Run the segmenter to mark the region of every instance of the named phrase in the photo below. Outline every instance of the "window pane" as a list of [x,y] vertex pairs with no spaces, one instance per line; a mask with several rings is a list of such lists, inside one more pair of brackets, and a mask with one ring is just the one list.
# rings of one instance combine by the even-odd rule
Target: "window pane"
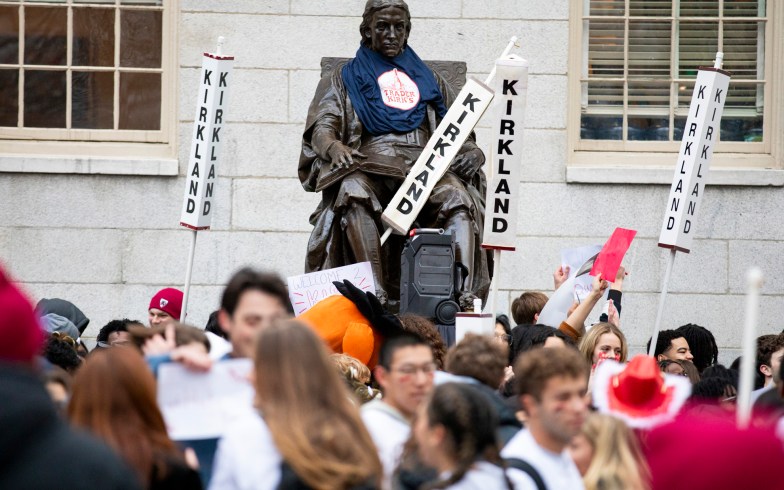
[[590,5],[590,16],[623,16],[625,9],[625,0],[591,0]]
[[120,0],[120,4],[125,5],[141,5],[160,6],[163,4],[163,0]]
[[99,8],[73,8],[73,65],[80,66],[114,66],[114,10]]
[[18,15],[19,7],[0,6],[0,64],[14,64],[18,63],[19,49],[19,28]]
[[161,11],[141,10],[121,10],[121,26],[120,65],[124,67],[160,68],[162,55],[161,43],[162,35],[162,15]]
[[25,7],[25,64],[66,65],[67,27],[67,9],[63,8]]
[[589,77],[622,77],[624,72],[623,68],[624,62],[624,21],[618,21],[592,20],[588,22],[589,28],[589,45],[588,49],[589,65]]
[[672,13],[672,0],[630,0],[630,16],[670,16]]
[[19,71],[15,70],[0,70],[0,126],[9,126],[16,127],[18,122],[18,89]]
[[719,13],[719,0],[680,0],[680,17],[718,17]]
[[638,114],[654,115],[665,115],[669,114],[670,91],[670,82],[635,81],[630,81],[628,88],[628,104],[630,108],[635,108]]
[[623,97],[623,82],[585,82],[582,84],[583,98],[583,109],[593,113],[601,112],[622,113]]
[[593,116],[584,114],[581,118],[581,139],[608,140],[622,140],[622,127],[623,121],[622,116]]
[[160,74],[137,73],[120,73],[120,112],[119,129],[146,130],[160,130],[161,100],[161,79]]
[[24,127],[38,127],[65,128],[66,88],[66,73],[62,71],[48,71],[26,70],[24,84]]
[[633,141],[669,141],[669,118],[655,118],[633,117],[630,115],[628,121],[628,130],[627,139]]
[[72,77],[72,127],[90,129],[113,129],[113,96],[114,76],[113,72],[82,72],[74,71]]
[[678,76],[682,78],[696,77],[698,66],[712,66],[718,47],[718,22],[680,22],[679,29],[679,67]]
[[[724,22],[724,68],[732,73],[732,79],[761,79],[765,76],[758,72],[758,43],[760,39],[758,31],[758,22]],[[764,53],[760,53],[760,57],[764,57]]]
[[759,142],[763,141],[763,116],[749,117],[736,117],[723,115],[721,123],[721,141],[728,141]]
[[724,0],[724,16],[739,16],[746,17],[765,16],[765,1],[755,0]]
[[661,78],[670,78],[670,70],[671,22],[629,21],[628,77]]

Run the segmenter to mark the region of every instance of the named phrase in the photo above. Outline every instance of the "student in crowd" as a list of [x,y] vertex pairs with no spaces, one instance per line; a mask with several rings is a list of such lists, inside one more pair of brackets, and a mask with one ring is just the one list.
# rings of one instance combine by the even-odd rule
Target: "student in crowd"
[[43,355],[45,359],[53,365],[58,367],[73,375],[81,365],[83,360],[79,356],[76,349],[76,340],[66,335],[59,332],[54,332],[46,337],[43,351]]
[[699,373],[701,373],[707,368],[718,363],[718,347],[714,336],[707,328],[694,324],[690,323],[677,328],[676,331],[681,333],[689,346],[693,357],[693,362]]
[[[689,344],[684,337],[683,333],[676,330],[662,330],[659,333],[653,355],[658,362],[666,359],[692,361],[694,357],[691,352]],[[650,352],[651,339],[649,339],[646,346],[646,352]]]
[[759,396],[775,387],[775,378],[784,355],[784,334],[776,334],[772,335],[765,335],[758,337],[757,342],[756,362],[758,371],[762,376],[764,380],[763,385],[756,390],[752,392],[752,404],[756,401]]
[[444,363],[447,352],[447,348],[434,323],[428,319],[420,315],[410,314],[406,314],[399,317],[403,331],[410,333],[423,339],[429,344],[433,353],[433,358],[438,370],[444,370]]
[[44,317],[50,314],[55,314],[65,318],[73,324],[78,331],[78,335],[72,338],[77,339],[77,352],[81,357],[85,357],[89,352],[87,346],[80,338],[89,324],[90,320],[86,316],[76,305],[69,301],[57,298],[44,298],[39,301],[35,308],[35,310],[39,317]]
[[494,330],[494,337],[497,342],[504,345],[509,346],[511,339],[511,327],[508,316],[504,314],[500,314],[496,316],[496,320]]
[[615,326],[609,323],[598,323],[592,327],[588,333],[582,338],[579,346],[579,350],[590,364],[594,368],[601,359],[612,359],[618,362],[626,363],[628,355],[628,345],[625,337],[622,331]]
[[164,288],[156,293],[151,299],[148,309],[149,327],[162,326],[169,322],[180,320],[183,297],[183,292],[174,288]]
[[505,347],[488,336],[472,334],[467,334],[458,344],[449,350],[446,361],[446,371],[451,374],[464,377],[486,396],[498,414],[498,423],[497,430],[500,442],[505,445],[520,429],[522,425],[518,420],[513,409],[508,406],[498,392],[499,387],[504,380],[507,356]]
[[513,319],[516,325],[532,325],[537,323],[538,317],[548,300],[547,295],[541,292],[525,292],[513,300],[511,307],[511,311]]
[[496,436],[497,416],[487,397],[470,385],[457,383],[446,383],[435,388],[426,402],[418,408],[413,431],[414,446],[423,463],[436,469],[439,475],[436,481],[426,485],[426,489],[451,489],[455,490],[488,489],[513,489],[504,472]]
[[138,479],[123,461],[103,443],[88,435],[71,429],[59,416],[36,370],[36,358],[43,344],[44,335],[30,302],[6,277],[0,267],[0,373],[0,468],[0,489],[34,489],[77,488],[81,490],[106,489],[129,490],[141,488]]
[[97,348],[105,348],[129,345],[131,341],[131,337],[129,331],[129,327],[134,326],[138,326],[145,327],[140,321],[131,320],[126,318],[113,320],[109,322],[101,328],[97,336]]
[[521,356],[515,367],[517,390],[521,405],[527,416],[526,428],[517,433],[503,449],[501,454],[506,461],[509,468],[507,472],[517,490],[533,490],[539,488],[560,489],[581,490],[584,486],[580,474],[567,450],[568,445],[581,430],[588,411],[586,394],[589,372],[589,367],[583,356],[574,349],[535,349]]
[[361,413],[362,419],[374,442],[384,470],[383,489],[391,489],[391,476],[399,461],[405,442],[410,436],[412,420],[417,409],[432,389],[436,367],[431,347],[424,339],[409,333],[398,336],[386,339],[381,349],[377,366],[374,371],[376,380],[381,388],[383,396],[381,400],[374,400],[362,406]]
[[74,378],[74,387],[67,415],[74,426],[86,430],[99,437],[121,455],[134,470],[147,489],[162,489],[177,488],[185,490],[201,489],[202,485],[198,473],[187,465],[184,456],[168,436],[164,420],[156,401],[156,382],[140,353],[133,349],[100,350],[92,354]]
[[658,363],[661,372],[678,376],[683,376],[688,378],[692,385],[700,381],[701,377],[694,364],[688,361],[682,361],[665,359]]
[[345,386],[331,362],[327,348],[311,329],[297,320],[276,321],[259,332],[255,348],[253,383],[255,387],[258,413],[251,413],[236,421],[220,441],[210,489],[292,489],[315,488],[330,490],[378,488],[381,480],[382,468],[370,436],[364,426]]
[[280,276],[273,273],[258,271],[251,268],[243,268],[236,272],[229,281],[222,295],[221,306],[218,316],[218,321],[223,331],[227,333],[233,349],[225,358],[251,358],[254,350],[254,338],[258,331],[270,325],[276,320],[290,317],[293,311],[289,298],[286,284]]
[[647,490],[650,486],[650,475],[637,438],[630,428],[622,421],[612,416],[594,412],[589,415],[580,432],[570,443],[569,451],[583,479],[586,490]]

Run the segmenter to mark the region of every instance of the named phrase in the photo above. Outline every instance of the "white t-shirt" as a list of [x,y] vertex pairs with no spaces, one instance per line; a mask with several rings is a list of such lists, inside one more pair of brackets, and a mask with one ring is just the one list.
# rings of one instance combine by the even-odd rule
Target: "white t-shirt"
[[409,438],[411,430],[410,423],[395,409],[381,400],[374,400],[362,406],[361,411],[361,417],[377,448],[384,472],[382,483],[382,489],[387,490],[391,489],[392,475],[398,464],[405,443]]
[[[462,479],[446,488],[448,490],[502,490],[507,488],[503,470],[499,467],[486,461],[479,461],[464,475]],[[449,476],[443,474],[441,478],[446,478]]]
[[[567,489],[572,490],[584,490],[584,485],[578,470],[571,457],[566,450],[560,453],[554,453],[543,448],[536,442],[529,430],[523,429],[512,438],[502,450],[501,456],[506,459],[515,458],[524,460],[535,468],[549,490]],[[509,468],[507,473],[516,490],[536,490],[537,488],[533,480],[525,473],[520,470]]]
[[214,462],[213,472],[209,487],[210,490],[236,489],[240,490],[274,490],[280,482],[282,458],[275,445],[271,434],[262,417],[255,411],[238,418],[229,428],[219,442]]

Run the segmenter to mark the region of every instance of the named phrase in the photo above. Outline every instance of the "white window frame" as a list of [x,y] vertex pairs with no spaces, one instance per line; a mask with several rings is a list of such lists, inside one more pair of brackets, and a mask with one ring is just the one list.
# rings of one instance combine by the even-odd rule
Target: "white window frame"
[[[177,158],[177,112],[178,30],[179,0],[162,0],[162,53],[160,69],[133,69],[109,67],[88,70],[113,72],[115,77],[114,124],[116,128],[119,115],[118,108],[119,72],[161,72],[161,113],[160,130],[152,131],[137,130],[0,127],[0,172],[65,173],[149,175],[178,175],[179,165]],[[71,66],[72,13],[71,6],[86,8],[115,8],[115,66],[119,66],[119,7],[134,9],[144,6],[121,4],[120,0],[115,0],[111,3],[77,3],[72,0],[34,1],[26,0],[16,1],[0,0],[0,5],[11,6],[58,7],[68,8],[67,22],[68,54],[65,66],[49,67],[53,69],[80,70]],[[66,99],[66,119],[70,121],[72,100]],[[20,16],[20,32],[23,32],[24,15]],[[18,64],[1,65],[6,68],[20,68]],[[20,42],[20,57],[23,56],[23,38]],[[20,98],[24,78],[20,76]],[[25,110],[20,100],[19,110],[21,114]],[[72,77],[65,77],[69,85]]]
[[[581,79],[583,70],[585,34],[583,21],[587,14],[584,10],[585,0],[572,0],[570,4],[570,13],[567,135],[568,149],[566,181],[577,183],[603,183],[670,184],[680,142],[580,140],[582,90]],[[720,142],[713,156],[708,183],[716,185],[769,185],[784,186],[784,136],[784,64],[772,61],[784,59],[784,2],[767,1],[768,19],[765,30],[765,89],[764,93],[765,107],[763,125],[764,141],[759,143]],[[712,60],[706,60],[708,66]]]

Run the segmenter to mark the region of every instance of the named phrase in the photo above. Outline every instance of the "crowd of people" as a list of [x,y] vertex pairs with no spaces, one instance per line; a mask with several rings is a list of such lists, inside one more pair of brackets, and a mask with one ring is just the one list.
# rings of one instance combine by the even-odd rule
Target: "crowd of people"
[[[285,283],[277,274],[246,268],[235,273],[223,290],[219,308],[202,328],[179,323],[183,293],[170,287],[152,295],[147,322],[116,318],[100,328],[94,345],[83,336],[90,321],[81,308],[64,299],[43,299],[35,306],[1,270],[0,275],[0,488],[257,489],[633,489],[784,488],[784,363],[784,333],[758,337],[752,426],[740,430],[735,423],[739,359],[727,367],[718,364],[718,346],[709,329],[692,323],[659,332],[652,355],[632,355],[621,325],[623,268],[612,283],[595,278],[590,299],[576,305],[559,326],[536,323],[549,298],[544,292],[525,292],[511,304],[511,318],[499,314],[493,334],[468,334],[456,345],[446,346],[431,320],[413,315],[399,317],[378,311],[378,304],[349,291],[350,303],[367,319],[374,351],[367,364],[350,355],[348,337],[365,335],[364,330],[340,329],[342,343],[330,343],[315,315],[294,317]],[[171,363],[208,377],[216,363],[249,358],[253,365],[247,380],[256,395],[230,422],[220,438],[174,441],[158,399],[163,385],[156,381],[162,366]],[[593,325],[586,320],[609,289],[608,310]],[[344,317],[326,312],[331,330]]]

